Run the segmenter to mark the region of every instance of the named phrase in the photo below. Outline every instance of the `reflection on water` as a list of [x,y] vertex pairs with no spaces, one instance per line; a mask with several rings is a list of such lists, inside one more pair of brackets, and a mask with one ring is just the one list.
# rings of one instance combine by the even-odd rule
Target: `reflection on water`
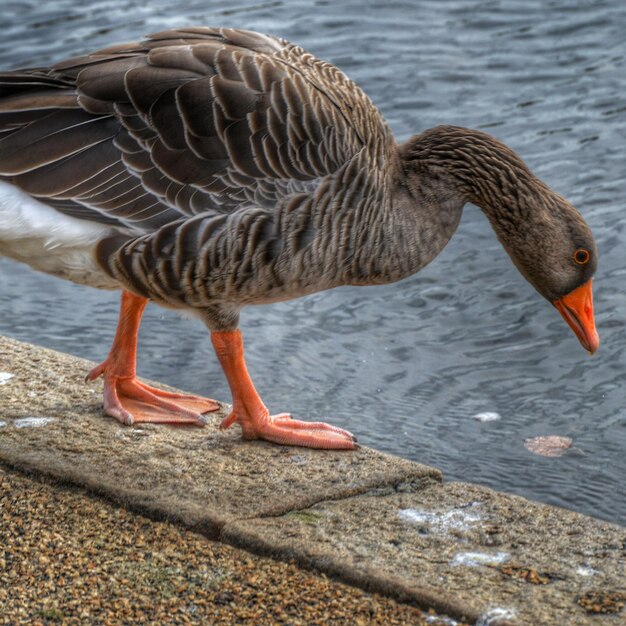
[[[373,288],[345,288],[286,303],[246,310],[242,318],[251,372],[272,411],[290,410],[301,417],[324,417],[355,432],[365,444],[442,468],[448,478],[478,482],[616,521],[626,522],[623,478],[626,474],[625,329],[626,232],[624,148],[626,141],[625,53],[626,5],[623,1],[524,3],[513,1],[461,2],[355,2],[227,2],[193,0],[182,6],[163,0],[87,0],[80,6],[73,0],[14,0],[3,7],[4,26],[0,49],[2,67],[36,65],[168,27],[193,24],[228,25],[279,34],[338,64],[371,95],[400,139],[443,122],[489,130],[521,153],[537,174],[580,207],[596,234],[602,258],[595,283],[597,318],[602,344],[595,358],[588,358],[556,312],[522,280],[500,247],[481,213],[468,207],[457,235],[436,261],[414,277],[397,284]],[[0,329],[2,333],[94,359],[104,358],[112,338],[117,314],[117,296],[67,284],[0,259]],[[141,332],[140,373],[194,391],[227,398],[227,388],[211,351],[208,334],[199,323],[151,306]],[[570,437],[574,446],[561,458],[542,458],[524,449],[525,439],[547,435]],[[496,412],[501,419],[482,421],[474,416]]]

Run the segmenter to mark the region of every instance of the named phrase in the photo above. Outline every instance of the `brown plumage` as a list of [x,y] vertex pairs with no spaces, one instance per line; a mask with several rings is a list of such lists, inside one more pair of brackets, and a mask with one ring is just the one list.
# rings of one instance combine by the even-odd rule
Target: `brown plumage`
[[[591,280],[598,257],[590,230],[574,207],[536,178],[513,151],[483,132],[447,126],[431,129],[398,146],[382,117],[365,94],[338,69],[281,39],[242,30],[191,28],[159,33],[140,43],[119,45],[47,68],[0,73],[0,208],[0,251],[36,268],[99,287],[121,287],[127,294],[113,352],[93,376],[105,374],[105,410],[123,421],[156,416],[132,402],[159,404],[135,391],[122,390],[120,380],[134,379],[123,362],[134,359],[134,334],[147,298],[167,306],[196,310],[209,327],[234,395],[234,411],[226,426],[237,420],[246,435],[302,445],[354,447],[350,435],[322,426],[306,428],[302,422],[271,420],[259,397],[236,381],[247,378],[237,328],[240,308],[248,304],[273,302],[343,285],[379,284],[398,280],[418,271],[441,251],[457,227],[464,204],[471,201],[485,212],[502,244],[525,277],[559,309],[589,351],[597,347],[591,299]],[[47,209],[46,219],[66,232],[52,240],[41,232],[40,213],[19,212],[19,227],[10,228],[15,199],[1,200],[8,183]],[[198,422],[197,412],[162,401],[159,409]],[[284,434],[283,439],[258,427],[259,419]]]

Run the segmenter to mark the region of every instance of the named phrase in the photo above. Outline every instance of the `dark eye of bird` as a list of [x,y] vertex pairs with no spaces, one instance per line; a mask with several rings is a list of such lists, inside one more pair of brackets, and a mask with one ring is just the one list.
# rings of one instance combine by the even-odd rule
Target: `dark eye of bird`
[[590,256],[590,252],[585,249],[581,249],[576,250],[574,254],[574,259],[577,264],[583,265],[589,262]]

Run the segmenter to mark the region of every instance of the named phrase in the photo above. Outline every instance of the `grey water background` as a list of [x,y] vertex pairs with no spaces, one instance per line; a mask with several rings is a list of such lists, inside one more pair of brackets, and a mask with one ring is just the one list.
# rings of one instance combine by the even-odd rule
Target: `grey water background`
[[[344,288],[273,306],[246,309],[241,317],[250,371],[270,410],[307,418],[324,418],[357,434],[361,443],[443,469],[447,479],[471,481],[626,524],[626,416],[625,295],[626,263],[626,4],[623,0],[573,1],[488,1],[284,2],[133,0],[0,0],[4,36],[0,40],[0,67],[40,65],[169,27],[204,24],[242,27],[284,36],[337,65],[364,88],[385,116],[399,140],[440,123],[451,123],[490,131],[518,151],[537,174],[581,209],[597,237],[601,258],[595,283],[595,306],[602,347],[591,359],[551,305],[540,298],[515,270],[480,211],[468,205],[458,232],[441,255],[420,273],[400,283],[374,288]],[[68,284],[2,258],[0,262],[0,333],[96,360],[104,359],[113,338],[119,295]],[[223,400],[230,396],[202,324],[151,305],[141,328],[139,366],[140,374]],[[542,435],[570,436],[575,447],[561,458],[543,458],[525,450],[524,439]],[[500,414],[498,421],[480,423],[474,416],[486,411]]]

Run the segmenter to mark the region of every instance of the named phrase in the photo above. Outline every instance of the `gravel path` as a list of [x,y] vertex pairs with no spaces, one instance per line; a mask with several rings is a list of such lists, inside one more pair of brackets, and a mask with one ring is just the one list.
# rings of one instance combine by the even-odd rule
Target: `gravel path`
[[167,522],[155,522],[68,487],[33,479],[0,468],[0,625],[85,624],[204,624],[305,625],[320,624],[383,625],[408,624],[416,626],[441,623],[413,608],[376,595],[372,595],[290,565],[263,558],[217,543]]

